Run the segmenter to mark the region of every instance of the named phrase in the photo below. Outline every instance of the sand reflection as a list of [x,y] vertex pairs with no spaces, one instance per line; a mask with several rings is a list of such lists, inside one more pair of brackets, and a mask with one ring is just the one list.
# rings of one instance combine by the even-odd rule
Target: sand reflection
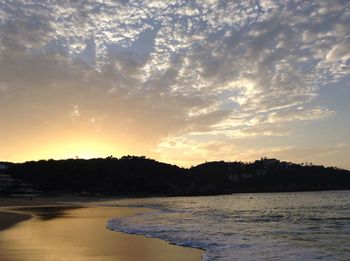
[[26,209],[22,209],[22,211],[29,211],[35,214],[35,218],[19,223],[11,228],[0,233],[0,247],[1,259],[8,260],[25,261],[40,260],[108,260],[201,260],[202,251],[170,245],[160,240],[128,235],[111,231],[105,228],[107,220],[112,217],[131,215],[144,210],[139,209],[91,207],[84,208],[66,207],[52,207],[48,208],[36,207],[30,210]]

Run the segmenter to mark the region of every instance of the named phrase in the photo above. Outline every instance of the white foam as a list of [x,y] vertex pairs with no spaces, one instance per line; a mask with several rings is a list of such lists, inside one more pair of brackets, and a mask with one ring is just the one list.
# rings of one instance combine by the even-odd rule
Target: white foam
[[152,207],[155,211],[142,213],[131,217],[116,218],[109,220],[107,225],[109,229],[131,234],[136,234],[161,239],[176,245],[203,249],[207,251],[204,260],[217,260],[221,261],[238,260],[310,260],[318,259],[327,260],[338,260],[350,258],[350,246],[343,242],[350,242],[350,192],[345,191],[341,192],[290,193],[276,194],[255,194],[252,201],[248,196],[242,195],[210,197],[159,198],[124,200],[108,204],[123,206],[144,207]]

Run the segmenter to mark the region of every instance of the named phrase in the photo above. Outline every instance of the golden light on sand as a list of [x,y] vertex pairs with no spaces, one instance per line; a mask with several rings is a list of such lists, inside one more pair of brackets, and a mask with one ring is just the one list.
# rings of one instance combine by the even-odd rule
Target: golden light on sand
[[[163,241],[156,239],[151,239],[133,235],[122,234],[117,232],[111,231],[106,228],[107,221],[113,217],[120,217],[133,215],[145,210],[133,208],[129,209],[125,208],[90,207],[84,208],[61,207],[42,208],[38,207],[37,210],[45,212],[46,216],[45,218],[36,215],[38,212],[34,213],[28,212],[34,214],[33,218],[17,224],[11,228],[0,233],[0,243],[1,249],[0,260],[34,261],[39,260],[74,260],[78,261],[93,260],[103,260],[107,261],[122,260],[132,261],[141,260],[149,261],[152,260],[181,260],[185,261],[194,260],[201,260],[202,250],[188,248],[171,245]],[[53,210],[53,214],[49,213]]]

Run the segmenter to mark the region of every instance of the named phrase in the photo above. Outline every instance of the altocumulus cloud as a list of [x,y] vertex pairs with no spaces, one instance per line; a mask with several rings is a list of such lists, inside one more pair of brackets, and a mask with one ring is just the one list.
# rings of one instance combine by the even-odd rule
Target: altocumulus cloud
[[350,1],[280,1],[276,0],[234,1],[122,1],[29,1],[1,0],[0,5],[0,87],[1,116],[15,113],[23,122],[30,121],[40,125],[52,114],[59,121],[71,120],[71,114],[79,109],[79,121],[85,121],[90,128],[98,118],[98,130],[128,130],[118,135],[130,135],[139,143],[147,137],[146,147],[169,158],[174,153],[192,148],[194,154],[208,157],[207,153],[226,147],[232,151],[235,140],[250,136],[283,136],[291,133],[296,122],[318,120],[334,113],[329,109],[312,103],[322,86],[349,76],[350,40]]

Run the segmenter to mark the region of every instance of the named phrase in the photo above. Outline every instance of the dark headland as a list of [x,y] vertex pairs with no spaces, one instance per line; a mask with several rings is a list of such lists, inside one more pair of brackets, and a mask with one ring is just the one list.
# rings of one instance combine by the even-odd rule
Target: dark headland
[[204,163],[190,168],[184,168],[160,162],[145,157],[125,156],[121,158],[110,157],[85,160],[79,159],[30,161],[23,163],[0,162],[0,192],[3,196],[48,195],[56,195],[69,194],[94,196],[177,196],[213,195],[247,192],[268,192],[301,191],[334,190],[350,189],[350,171],[333,167],[327,167],[308,164],[297,164],[271,159],[263,158],[250,163],[217,161]]

